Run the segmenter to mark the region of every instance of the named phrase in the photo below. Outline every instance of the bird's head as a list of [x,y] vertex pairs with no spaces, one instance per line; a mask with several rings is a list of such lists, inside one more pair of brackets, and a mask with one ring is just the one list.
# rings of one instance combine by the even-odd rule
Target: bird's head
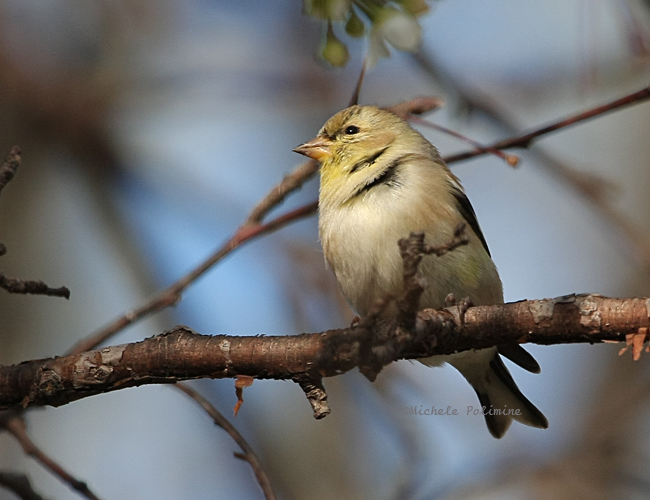
[[321,162],[321,194],[333,194],[342,202],[347,201],[364,186],[378,178],[393,161],[402,155],[416,152],[437,154],[429,142],[403,120],[391,112],[372,106],[352,106],[337,113],[328,120],[318,133],[317,137],[295,148],[294,151]]

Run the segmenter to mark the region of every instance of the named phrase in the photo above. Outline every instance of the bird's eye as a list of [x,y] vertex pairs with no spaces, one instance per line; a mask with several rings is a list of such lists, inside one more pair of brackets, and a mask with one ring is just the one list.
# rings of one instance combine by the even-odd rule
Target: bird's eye
[[360,130],[359,127],[352,125],[350,126],[349,126],[345,129],[345,133],[349,135],[357,134]]

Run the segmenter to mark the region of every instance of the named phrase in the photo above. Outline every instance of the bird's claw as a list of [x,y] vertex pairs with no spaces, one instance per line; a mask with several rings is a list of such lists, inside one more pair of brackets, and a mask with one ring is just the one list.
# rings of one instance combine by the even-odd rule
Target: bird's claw
[[474,304],[470,297],[462,298],[458,304],[458,308],[460,323],[461,328],[464,328],[465,322],[465,314],[469,308],[474,306]]
[[445,307],[452,307],[457,305],[457,302],[455,297],[453,293],[450,293],[446,296],[445,301]]

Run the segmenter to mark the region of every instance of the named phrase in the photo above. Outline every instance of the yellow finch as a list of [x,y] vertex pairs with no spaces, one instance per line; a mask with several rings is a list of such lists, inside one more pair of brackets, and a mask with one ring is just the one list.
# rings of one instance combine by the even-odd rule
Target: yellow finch
[[[425,231],[427,244],[440,245],[452,240],[454,231],[460,222],[466,222],[469,243],[441,257],[425,256],[419,268],[427,283],[420,304],[422,308],[443,308],[449,292],[458,298],[468,297],[476,305],[503,304],[502,284],[471,205],[458,179],[443,162],[437,149],[406,122],[392,113],[373,106],[352,106],[336,114],[325,123],[316,138],[299,146],[293,150],[321,162],[319,206],[319,232],[326,260],[335,275],[344,294],[354,310],[363,317],[379,299],[388,294],[399,296],[403,287],[402,263],[397,242],[414,231]],[[518,344],[500,347],[421,359],[424,364],[435,366],[447,362],[460,371],[477,393],[489,431],[497,438],[502,437],[514,419],[531,426],[544,428],[548,426],[546,418],[520,391],[499,356],[499,352],[527,370],[538,374],[540,365]],[[397,315],[394,304],[385,311],[384,317]]]

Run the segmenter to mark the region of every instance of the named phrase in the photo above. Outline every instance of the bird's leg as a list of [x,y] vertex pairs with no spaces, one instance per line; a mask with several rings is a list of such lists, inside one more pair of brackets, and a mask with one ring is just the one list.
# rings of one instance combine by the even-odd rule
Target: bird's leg
[[359,345],[359,354],[360,358],[359,369],[362,374],[372,382],[374,381],[384,365],[388,363],[384,360],[379,359],[373,348],[376,339],[373,337],[374,329],[378,322],[382,313],[394,299],[390,294],[386,294],[375,302],[366,316],[358,321],[355,333],[358,337]]
[[464,328],[465,320],[465,314],[469,308],[474,306],[474,304],[470,297],[462,298],[458,304],[458,308],[460,321],[460,325],[461,329]]

